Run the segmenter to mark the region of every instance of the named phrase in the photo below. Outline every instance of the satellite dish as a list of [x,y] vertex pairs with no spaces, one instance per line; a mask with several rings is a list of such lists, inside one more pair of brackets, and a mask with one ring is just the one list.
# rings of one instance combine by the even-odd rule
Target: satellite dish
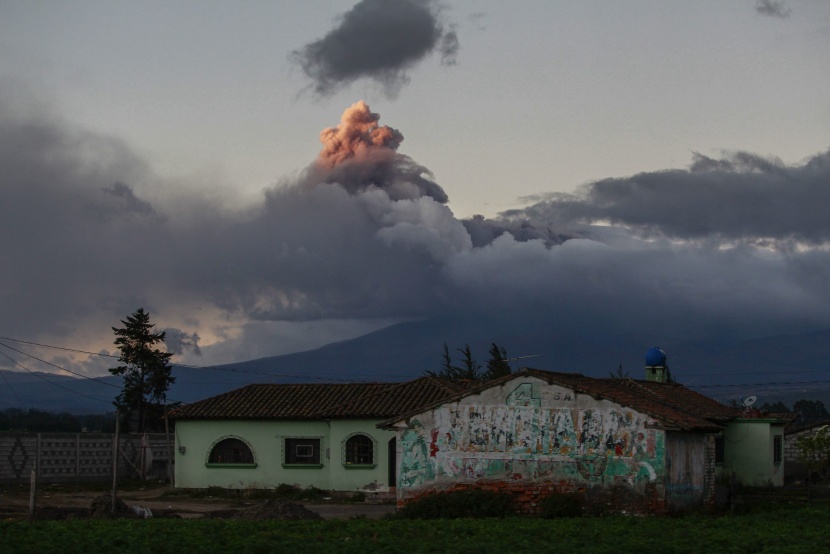
[[748,408],[754,404],[757,400],[757,396],[752,395],[745,398],[742,398],[742,405]]

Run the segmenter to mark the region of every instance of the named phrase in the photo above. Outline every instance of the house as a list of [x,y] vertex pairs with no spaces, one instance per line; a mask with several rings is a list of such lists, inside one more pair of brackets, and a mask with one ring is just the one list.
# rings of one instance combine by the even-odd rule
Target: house
[[[475,487],[512,493],[526,513],[538,511],[539,500],[555,492],[580,494],[590,503],[616,510],[646,513],[684,511],[712,503],[717,473],[745,472],[738,475],[756,481],[777,478],[778,418],[754,418],[666,379],[668,371],[664,355],[647,360],[647,381],[622,378],[598,379],[576,374],[524,369],[383,421],[379,427],[397,433],[397,493],[399,505],[428,494]],[[750,464],[753,455],[765,463]]]
[[298,384],[255,384],[178,408],[170,416],[175,419],[175,485],[182,488],[205,488],[211,486],[236,489],[271,488],[284,483],[305,487],[313,486],[324,490],[388,492],[395,489],[395,433],[377,428],[377,422],[459,393],[465,385],[428,376],[406,383]]
[[299,384],[252,385],[182,407],[171,413],[176,422],[175,484],[182,488],[271,488],[284,483],[333,491],[396,492],[399,504],[436,492],[475,487],[510,491],[528,513],[536,511],[538,500],[554,492],[579,493],[592,503],[633,512],[673,512],[701,507],[713,501],[717,476],[750,484],[783,484],[783,428],[788,420],[753,410],[731,408],[669,380],[664,352],[652,348],[646,358],[646,381],[623,378],[599,379],[576,374],[525,369],[489,382],[456,382],[428,376],[405,383]]

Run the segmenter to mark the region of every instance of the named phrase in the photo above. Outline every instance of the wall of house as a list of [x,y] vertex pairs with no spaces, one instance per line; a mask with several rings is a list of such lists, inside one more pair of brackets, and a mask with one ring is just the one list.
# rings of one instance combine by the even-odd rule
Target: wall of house
[[[178,488],[206,488],[212,486],[234,489],[267,489],[286,483],[303,488],[312,486],[325,490],[345,491],[388,492],[388,440],[395,436],[393,432],[378,430],[374,420],[300,421],[178,420],[176,424],[176,446],[175,483]],[[318,437],[320,441],[320,464],[306,467],[294,465],[286,467],[284,463],[283,440],[287,437]],[[254,455],[254,464],[244,466],[237,464],[208,464],[208,458],[213,445],[226,438],[237,438],[248,444]],[[375,463],[357,468],[346,467],[343,457],[343,441],[357,431],[370,436],[375,442]]]
[[781,437],[783,449],[783,423],[763,418],[742,418],[730,421],[724,431],[724,459],[722,471],[727,476],[733,473],[742,484],[753,486],[780,486],[784,485],[785,462],[783,458],[776,464],[774,458],[775,436]]
[[797,442],[800,437],[813,437],[821,430],[827,427],[830,423],[825,422],[813,426],[793,432],[789,432],[785,435],[784,442],[785,476],[785,481],[803,481],[807,479],[809,471],[807,465],[802,462],[799,458],[799,451]]
[[665,467],[666,433],[656,428],[649,417],[606,400],[599,400],[531,377],[516,379],[409,419],[407,425],[399,429],[398,476],[398,499],[401,504],[426,494],[473,486],[512,492],[525,512],[537,512],[539,501],[554,492],[581,493],[593,504],[610,504],[613,509],[641,511],[665,511]]

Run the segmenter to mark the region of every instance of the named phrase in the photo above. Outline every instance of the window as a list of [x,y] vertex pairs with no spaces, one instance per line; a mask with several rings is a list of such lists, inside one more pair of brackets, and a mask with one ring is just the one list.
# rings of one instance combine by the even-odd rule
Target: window
[[344,454],[343,459],[345,464],[350,465],[374,465],[374,442],[372,438],[363,434],[355,434],[346,439],[344,446]]
[[320,438],[301,437],[283,438],[283,463],[286,465],[296,465],[321,466],[320,447]]
[[724,456],[725,440],[723,436],[715,437],[715,464],[724,464]]
[[773,445],[773,461],[774,465],[781,465],[783,458],[783,435],[775,435]]
[[243,441],[237,438],[227,438],[216,443],[211,450],[208,459],[208,464],[255,464],[253,453],[248,445]]

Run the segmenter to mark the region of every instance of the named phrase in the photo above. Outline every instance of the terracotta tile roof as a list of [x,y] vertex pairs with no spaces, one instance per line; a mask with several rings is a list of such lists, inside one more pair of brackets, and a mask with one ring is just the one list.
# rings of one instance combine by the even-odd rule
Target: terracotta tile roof
[[388,420],[381,425],[388,425],[448,402],[452,402],[467,396],[522,376],[533,376],[551,384],[555,384],[598,399],[606,399],[650,416],[663,423],[667,427],[695,431],[717,431],[722,429],[727,421],[740,415],[739,411],[719,403],[712,399],[677,384],[649,382],[630,379],[596,378],[587,377],[580,374],[552,372],[526,368],[507,376],[474,387],[437,402],[417,408],[411,412],[404,413],[394,419]]
[[403,383],[305,384],[254,384],[181,407],[171,412],[171,417],[178,419],[270,419],[389,418],[422,405],[435,402],[464,390],[468,385],[431,377],[426,377]]

